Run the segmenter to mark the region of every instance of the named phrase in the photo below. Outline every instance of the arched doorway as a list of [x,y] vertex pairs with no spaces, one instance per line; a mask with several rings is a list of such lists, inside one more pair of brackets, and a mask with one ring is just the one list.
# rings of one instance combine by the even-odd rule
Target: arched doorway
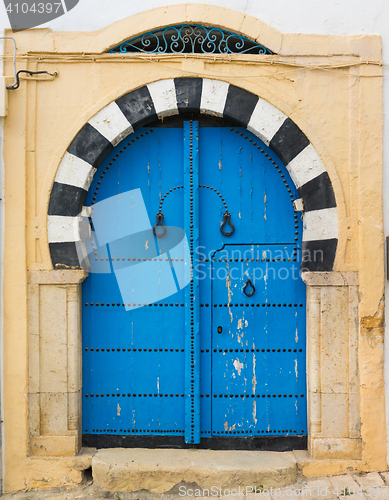
[[[141,216],[145,227],[127,239],[118,228],[116,241],[110,236],[111,245],[99,247],[92,237],[93,256],[100,270],[91,273],[83,285],[83,431],[85,444],[101,446],[199,445],[209,448],[274,446],[278,449],[304,446],[307,431],[305,357],[305,286],[299,276],[302,240],[302,220],[292,203],[299,196],[286,168],[274,152],[250,132],[225,120],[192,115],[183,115],[143,127],[116,146],[105,159],[89,190],[86,205],[94,207],[105,200],[112,200],[105,222],[119,228],[122,219],[133,220],[139,215],[139,203],[130,207],[123,202],[124,193],[140,191],[147,216]],[[185,228],[193,269],[193,279],[185,281],[180,258],[161,250],[164,238],[170,238],[174,228]],[[122,279],[132,280],[130,289],[139,288],[139,279],[159,290],[159,300],[128,302],[123,295]],[[151,227],[162,213],[168,231],[159,239],[152,234]],[[119,276],[128,265],[140,272]],[[163,227],[154,230],[161,237]],[[107,261],[112,267],[101,270]],[[170,281],[166,279],[166,273],[172,272]]]
[[[179,78],[154,82],[126,94],[106,106],[86,123],[78,133],[68,148],[59,167],[51,193],[48,214],[48,237],[53,266],[57,269],[78,268],[80,264],[79,246],[83,254],[83,231],[79,231],[79,215],[83,208],[93,177],[104,175],[104,160],[123,138],[158,119],[165,119],[170,116],[197,113],[219,117],[232,121],[233,125],[245,127],[240,133],[245,134],[247,129],[263,142],[283,162],[300,196],[299,207],[303,209],[302,268],[307,271],[332,271],[337,247],[338,221],[336,201],[330,178],[322,161],[310,141],[295,123],[282,112],[266,101],[245,90],[222,81],[194,78]],[[190,402],[188,415],[196,415],[199,422],[199,406]],[[104,434],[102,427],[98,434],[108,439],[99,444],[111,446],[110,435]],[[200,429],[198,424],[186,421],[186,429]],[[193,435],[189,438],[193,443],[200,437]],[[294,442],[289,449],[298,447]],[[85,446],[92,443],[84,439]],[[147,436],[147,442],[150,443],[151,436]],[[244,447],[248,441],[244,438]],[[234,442],[240,439],[235,436]],[[309,400],[312,406],[312,396]]]

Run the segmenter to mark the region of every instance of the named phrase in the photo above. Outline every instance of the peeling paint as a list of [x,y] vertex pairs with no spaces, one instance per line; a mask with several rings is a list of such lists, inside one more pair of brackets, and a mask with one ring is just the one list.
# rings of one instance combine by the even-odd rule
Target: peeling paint
[[228,291],[228,305],[230,318],[231,324],[233,321],[233,316],[230,305],[231,303],[231,299],[233,294],[231,290],[231,282],[230,275],[229,264],[227,262],[227,270],[228,276],[227,274],[226,284]]
[[255,374],[256,364],[255,347],[254,342],[253,344],[253,350],[254,348],[253,357],[253,370],[252,387],[252,394],[255,395],[256,387],[257,383],[256,378],[256,372]]
[[117,407],[117,416],[120,416],[121,408],[118,402]]
[[361,320],[361,334],[364,339],[366,339],[370,347],[374,348],[379,345],[382,347],[383,346],[384,332],[384,298],[381,298],[378,308],[375,314],[371,316],[363,317]]
[[241,371],[244,366],[244,364],[240,362],[239,361],[238,357],[233,363],[233,364],[235,368],[238,372],[239,377],[241,375]]

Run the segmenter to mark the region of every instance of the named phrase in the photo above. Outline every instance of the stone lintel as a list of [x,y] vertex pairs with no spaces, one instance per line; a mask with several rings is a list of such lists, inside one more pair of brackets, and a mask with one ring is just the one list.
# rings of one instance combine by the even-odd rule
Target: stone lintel
[[334,272],[302,272],[302,278],[306,285],[311,286],[316,286],[320,287],[329,286],[358,286],[358,272],[344,272],[336,271]]
[[82,282],[88,275],[87,271],[81,270],[70,270],[65,269],[61,270],[39,271],[34,270],[28,271],[28,282],[31,284],[36,284],[47,285],[51,284],[56,285],[78,284]]

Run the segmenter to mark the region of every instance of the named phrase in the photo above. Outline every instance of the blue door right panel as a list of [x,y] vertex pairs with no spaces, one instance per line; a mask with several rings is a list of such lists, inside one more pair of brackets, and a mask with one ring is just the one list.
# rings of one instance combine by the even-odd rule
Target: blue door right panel
[[[202,435],[236,436],[283,435],[304,435],[307,431],[306,400],[305,299],[305,286],[299,275],[302,225],[299,214],[294,211],[293,202],[298,196],[287,171],[278,158],[262,142],[242,128],[200,128],[200,245],[198,265],[205,279],[201,280],[201,373]],[[227,208],[236,231],[230,236],[224,237],[213,222],[215,218],[221,221]],[[243,288],[249,278],[256,290],[250,298],[245,295]]]

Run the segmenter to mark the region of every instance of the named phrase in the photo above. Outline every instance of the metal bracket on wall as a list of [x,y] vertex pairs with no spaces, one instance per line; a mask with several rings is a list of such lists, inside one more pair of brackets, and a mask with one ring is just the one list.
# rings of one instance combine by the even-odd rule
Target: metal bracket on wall
[[303,199],[299,198],[299,199],[294,200],[293,203],[295,211],[299,211],[303,212],[304,210],[304,206]]

